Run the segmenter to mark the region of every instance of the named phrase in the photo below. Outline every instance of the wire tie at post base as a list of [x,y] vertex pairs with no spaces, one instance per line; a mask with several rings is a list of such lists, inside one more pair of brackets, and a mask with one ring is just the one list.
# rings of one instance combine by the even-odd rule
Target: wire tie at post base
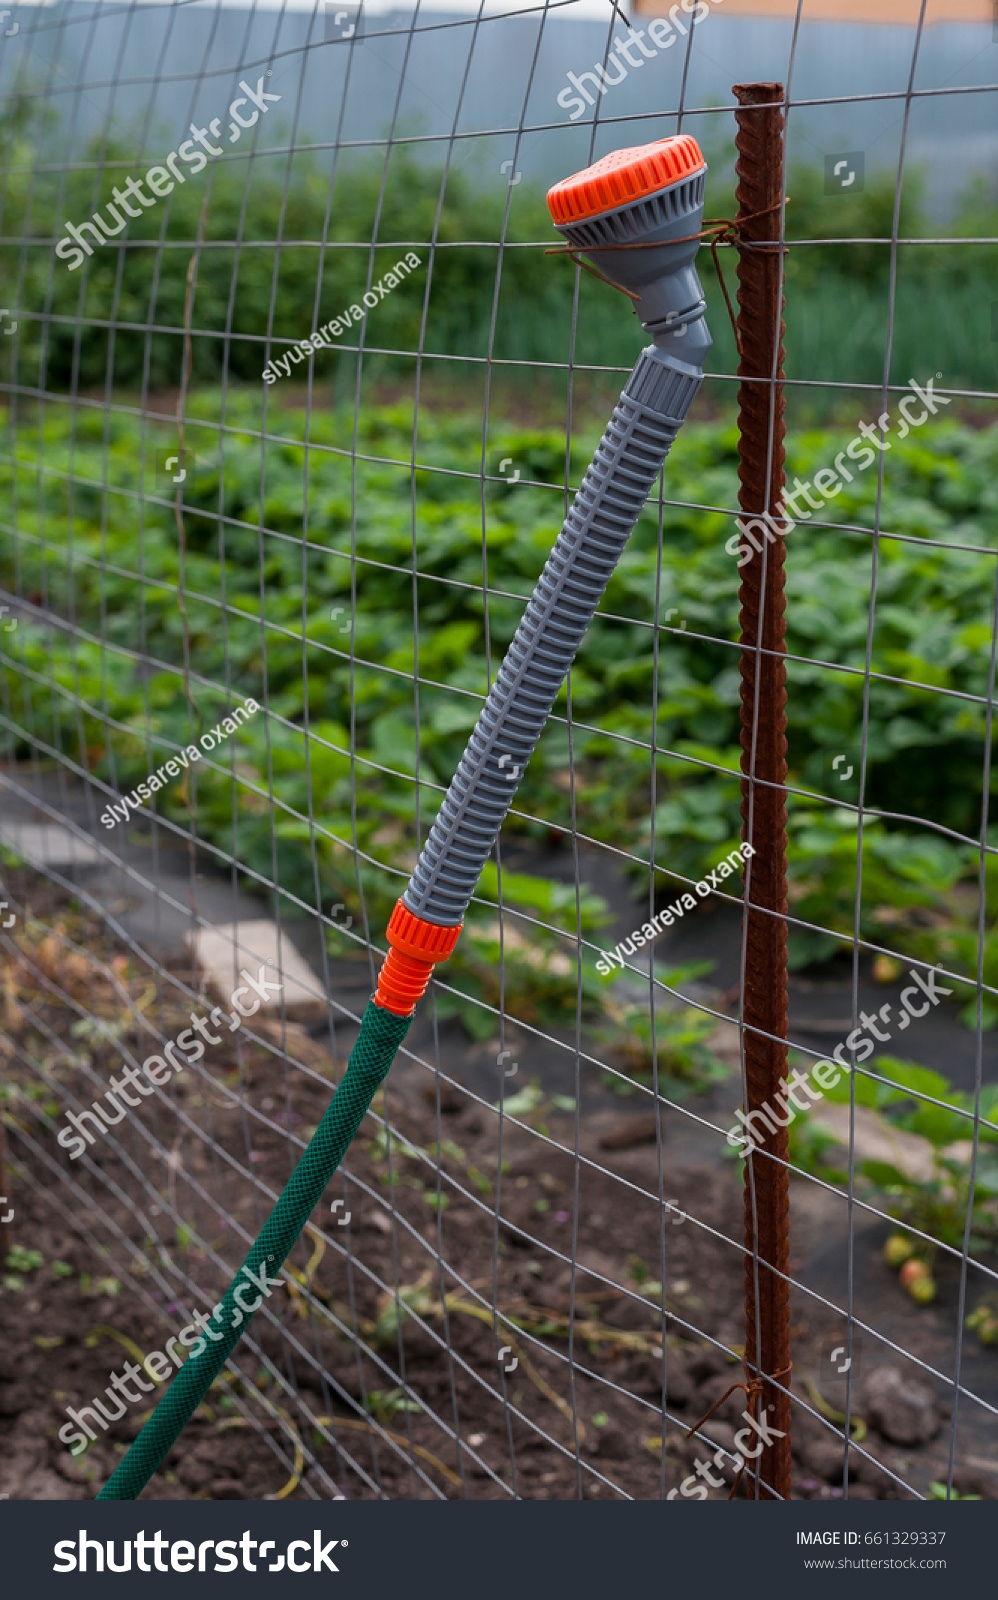
[[[739,1389],[745,1390],[749,1409],[760,1401],[767,1382],[781,1382],[785,1379],[789,1381],[792,1374],[792,1362],[775,1374],[751,1376],[743,1354],[742,1363],[745,1374],[745,1380],[732,1383],[728,1388],[687,1432],[684,1438],[688,1439],[702,1427],[732,1393]],[[741,1464],[736,1474],[728,1499],[732,1501],[737,1491],[746,1464],[745,1455],[739,1452],[742,1456]]]

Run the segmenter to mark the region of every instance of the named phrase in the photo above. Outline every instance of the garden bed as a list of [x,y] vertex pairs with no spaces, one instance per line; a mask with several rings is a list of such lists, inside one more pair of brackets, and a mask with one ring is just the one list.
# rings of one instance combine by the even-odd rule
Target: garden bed
[[[418,1061],[400,1057],[389,1081],[386,1111],[397,1133],[389,1145],[377,1116],[369,1116],[325,1202],[342,1199],[338,1212],[315,1213],[329,1241],[304,1240],[290,1260],[301,1286],[280,1290],[234,1355],[241,1377],[220,1379],[146,1493],[156,1498],[310,1496],[459,1497],[655,1497],[688,1480],[707,1447],[682,1436],[742,1374],[710,1341],[737,1348],[742,1339],[742,1253],[741,1194],[735,1165],[694,1159],[681,1113],[664,1114],[664,1216],[657,1201],[659,1157],[644,1114],[610,1096],[586,1095],[576,1193],[575,1116],[548,1097],[502,1135],[501,1222],[495,1220],[500,1120],[488,1105],[442,1081]],[[0,1362],[0,1492],[23,1498],[87,1498],[97,1491],[149,1409],[145,1399],[74,1460],[57,1437],[68,1408],[90,1404],[135,1350],[159,1350],[196,1309],[210,1310],[256,1229],[328,1099],[355,1030],[338,1026],[338,1058],[299,1027],[252,1044],[236,1036],[170,1084],[171,1100],[141,1106],[94,1153],[101,1174],[85,1176],[55,1146],[65,1086],[90,1099],[61,1049],[87,1052],[102,1080],[121,1060],[92,1033],[72,1033],[74,997],[96,1015],[123,1015],[95,955],[134,998],[148,996],[149,978],[56,888],[13,870],[7,890],[28,898],[39,926],[17,930],[28,965],[8,971],[4,1088],[15,1213],[10,1229],[22,1257],[3,1288],[5,1343]],[[853,1407],[865,1431],[861,1447],[889,1472],[853,1453],[851,1497],[899,1497],[947,1476],[947,1386],[938,1380],[920,1397],[915,1366],[866,1335]],[[827,1359],[845,1324],[814,1295],[842,1304],[845,1281],[843,1200],[795,1179],[793,1209],[793,1305],[794,1391],[816,1413],[837,1413],[845,1394]],[[857,1232],[856,1314],[939,1371],[951,1370],[958,1275],[943,1271],[937,1303],[916,1310],[880,1258],[886,1223]],[[795,1408],[795,1494],[816,1499],[841,1495],[841,1446],[821,1421]],[[962,1401],[955,1482],[961,1492],[998,1497],[991,1417]],[[966,1341],[963,1383],[995,1405],[995,1355]],[[439,1034],[443,1073],[460,1080],[470,1051],[455,1022]],[[729,1449],[746,1398],[736,1390],[704,1428]],[[191,1005],[164,986],[151,1018],[170,1037]],[[660,1281],[665,1233],[667,1442],[663,1476]],[[879,1430],[863,1410],[872,1372],[895,1367],[902,1388],[874,1398]],[[367,969],[341,962],[333,976],[337,994],[363,993]],[[322,1466],[296,1471],[292,1430],[316,1451]],[[416,1055],[432,1044],[425,1017],[407,1041]],[[65,1189],[60,1170],[79,1184],[89,1203]],[[493,1328],[492,1298],[508,1320]],[[64,954],[61,937],[89,953]]]

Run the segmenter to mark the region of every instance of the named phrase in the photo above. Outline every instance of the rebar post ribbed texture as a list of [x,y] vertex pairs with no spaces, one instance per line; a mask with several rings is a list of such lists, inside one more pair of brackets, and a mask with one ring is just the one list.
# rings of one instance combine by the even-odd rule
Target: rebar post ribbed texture
[[[737,217],[741,247],[738,252],[738,323],[742,352],[738,370],[739,500],[743,520],[768,518],[774,537],[756,536],[758,548],[743,567],[740,587],[742,800],[743,837],[755,851],[746,869],[745,970],[742,1002],[746,1114],[775,1103],[787,1069],[787,939],[785,549],[780,513],[784,483],[784,373],[782,266],[779,240],[783,181],[784,86],[773,83],[736,85]],[[787,1126],[764,1132],[758,1117],[752,1132],[756,1151],[746,1162],[745,1216],[746,1268],[746,1364],[751,1375],[764,1377],[759,1405],[772,1430],[783,1433],[755,1460],[757,1494],[769,1499],[767,1485],[789,1500],[791,1479],[789,1398],[769,1378],[789,1389],[789,1187]]]

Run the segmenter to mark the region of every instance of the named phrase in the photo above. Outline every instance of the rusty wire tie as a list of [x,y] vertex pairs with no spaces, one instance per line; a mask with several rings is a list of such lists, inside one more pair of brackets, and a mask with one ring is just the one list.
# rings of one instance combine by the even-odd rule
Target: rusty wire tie
[[[708,219],[700,232],[672,240],[600,245],[591,248],[603,251],[645,249],[708,238],[714,266],[731,324],[739,357],[743,359],[744,353],[736,318],[723,275],[717,251],[720,244],[733,244],[740,248],[770,253],[774,251],[786,252],[786,245],[775,241],[764,242],[745,239],[741,231],[744,224],[779,209],[781,202],[736,220],[726,218]],[[583,271],[637,302],[642,296],[614,282],[598,269],[580,258],[580,248],[566,244],[545,248],[545,255],[567,256]],[[783,203],[789,203],[789,195]]]
[[[742,1363],[746,1381],[735,1381],[728,1388],[687,1432],[685,1438],[691,1438],[737,1388],[745,1390],[748,1403],[747,1409],[751,1410],[752,1406],[760,1401],[767,1382],[781,1383],[785,1379],[789,1382],[792,1372],[792,1363],[777,1373],[767,1376],[758,1375],[753,1377],[749,1372],[746,1360],[743,1353]],[[728,1497],[729,1501],[734,1498],[747,1463],[745,1453],[741,1451],[742,1462],[735,1477]]]

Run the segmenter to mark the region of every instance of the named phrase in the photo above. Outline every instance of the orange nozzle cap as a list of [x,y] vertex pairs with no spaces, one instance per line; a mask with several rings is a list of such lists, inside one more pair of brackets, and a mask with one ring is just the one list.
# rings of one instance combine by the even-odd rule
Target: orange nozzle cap
[[611,152],[586,169],[556,184],[547,194],[547,201],[554,223],[562,225],[583,220],[638,200],[669,186],[705,168],[705,161],[697,141],[689,135],[678,135],[645,145]]
[[462,926],[444,927],[427,922],[409,911],[400,898],[395,907],[387,929],[387,938],[391,947],[381,970],[374,999],[378,1006],[400,1016],[409,1016],[425,992],[436,964],[449,958],[459,938]]

